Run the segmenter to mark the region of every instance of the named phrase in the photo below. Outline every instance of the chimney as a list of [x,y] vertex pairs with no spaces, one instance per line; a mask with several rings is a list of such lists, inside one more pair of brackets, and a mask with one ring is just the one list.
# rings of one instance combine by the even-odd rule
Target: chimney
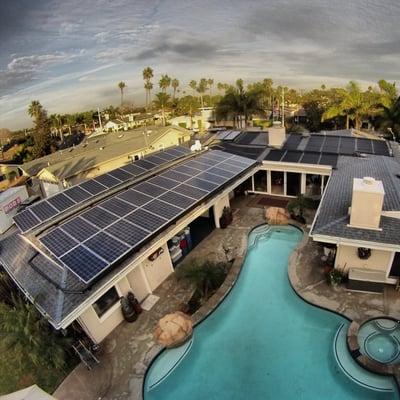
[[379,230],[380,220],[382,211],[384,195],[385,194],[382,182],[370,177],[365,177],[362,179],[354,178],[353,183],[352,202],[350,212],[350,222],[349,226],[358,228],[373,229]]
[[269,128],[268,129],[268,133],[269,145],[275,147],[281,148],[286,139],[286,132],[285,127],[277,126],[273,126]]

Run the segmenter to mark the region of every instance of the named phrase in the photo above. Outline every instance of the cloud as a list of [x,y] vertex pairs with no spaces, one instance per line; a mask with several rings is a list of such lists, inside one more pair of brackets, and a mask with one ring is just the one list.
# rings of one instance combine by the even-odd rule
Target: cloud
[[56,52],[52,54],[35,55],[15,57],[10,61],[5,69],[0,71],[0,89],[5,90],[9,90],[21,84],[33,81],[37,75],[45,71],[49,67],[72,62],[72,61],[85,53],[81,50],[79,53],[69,54],[62,52]]

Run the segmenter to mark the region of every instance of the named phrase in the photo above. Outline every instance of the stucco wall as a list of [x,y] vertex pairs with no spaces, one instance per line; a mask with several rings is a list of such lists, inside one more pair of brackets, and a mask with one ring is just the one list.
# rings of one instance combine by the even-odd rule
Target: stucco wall
[[173,267],[169,252],[166,244],[162,246],[163,252],[160,256],[153,261],[146,259],[142,264],[144,273],[145,273],[149,286],[152,291],[156,289],[173,271]]
[[335,267],[348,271],[349,268],[356,268],[380,271],[387,273],[390,269],[392,260],[393,252],[381,250],[371,249],[371,255],[368,259],[364,260],[358,257],[358,249],[359,248],[345,245],[338,245],[337,253],[336,256]]
[[218,228],[220,228],[219,220],[222,215],[222,214],[224,207],[230,207],[229,194],[228,194],[217,201],[214,206],[214,210],[215,226]]

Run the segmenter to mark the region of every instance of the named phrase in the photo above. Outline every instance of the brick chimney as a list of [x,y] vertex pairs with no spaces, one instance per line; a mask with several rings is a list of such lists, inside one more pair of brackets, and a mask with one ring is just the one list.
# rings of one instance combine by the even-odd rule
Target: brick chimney
[[354,178],[353,185],[352,200],[350,214],[350,222],[349,226],[352,227],[370,229],[379,229],[384,197],[385,194],[382,182],[370,177],[365,177],[362,179]]

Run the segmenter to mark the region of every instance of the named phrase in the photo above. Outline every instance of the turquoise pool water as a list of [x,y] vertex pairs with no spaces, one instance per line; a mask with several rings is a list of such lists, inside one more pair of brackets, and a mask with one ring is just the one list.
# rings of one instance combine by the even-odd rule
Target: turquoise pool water
[[398,400],[397,392],[383,393],[364,388],[351,381],[338,367],[333,354],[332,346],[337,330],[346,320],[334,314],[309,305],[303,301],[293,292],[287,277],[288,258],[302,237],[302,233],[294,227],[270,229],[269,234],[256,240],[254,233],[250,235],[249,243],[256,243],[249,249],[240,277],[234,288],[218,309],[196,328],[192,342],[178,349],[163,352],[154,362],[146,377],[144,392],[146,400],[201,400],[316,399],[344,400],[351,399]]

